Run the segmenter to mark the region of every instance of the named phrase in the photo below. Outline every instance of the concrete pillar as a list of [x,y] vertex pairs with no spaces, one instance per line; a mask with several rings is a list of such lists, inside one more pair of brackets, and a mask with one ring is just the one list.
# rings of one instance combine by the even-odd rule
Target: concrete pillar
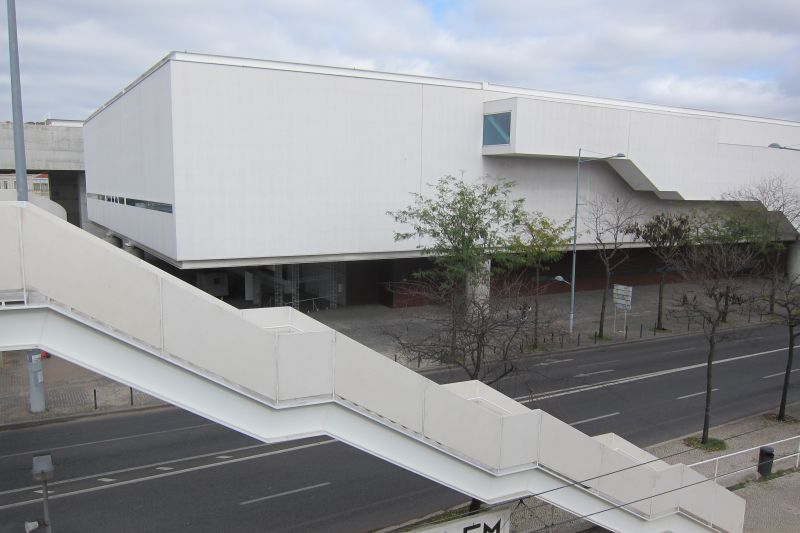
[[29,385],[29,405],[31,413],[38,413],[44,411],[45,407],[44,378],[42,366],[41,353],[39,350],[29,350],[27,354]]
[[468,275],[466,283],[466,291],[468,300],[476,304],[484,304],[489,301],[490,294],[491,272],[491,261],[487,260],[477,268],[475,272]]
[[247,301],[254,301],[254,290],[256,281],[253,273],[249,271],[244,271],[244,299]]
[[105,232],[103,239],[107,242],[119,248],[122,247],[122,239],[111,232]]
[[786,270],[789,279],[798,279],[800,276],[800,242],[795,242],[788,246]]
[[274,265],[274,285],[273,289],[274,293],[274,306],[284,306],[283,297],[283,265]]
[[125,251],[141,259],[144,257],[144,251],[139,248],[135,246],[132,242],[128,241],[123,241],[122,247]]
[[289,286],[291,298],[291,306],[296,309],[299,309],[300,291],[300,264],[293,264],[291,265],[287,265],[289,277]]

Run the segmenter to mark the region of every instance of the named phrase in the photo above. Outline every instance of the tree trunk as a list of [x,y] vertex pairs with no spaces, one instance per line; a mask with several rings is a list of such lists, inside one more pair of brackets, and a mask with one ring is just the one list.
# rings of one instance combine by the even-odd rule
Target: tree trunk
[[774,314],[775,303],[776,295],[776,291],[778,283],[779,277],[779,268],[780,252],[778,251],[773,265],[770,282],[769,299],[769,313]]
[[794,325],[789,324],[789,346],[788,351],[786,372],[785,374],[779,411],[777,419],[781,421],[785,421],[785,415],[787,399],[793,362],[793,353],[795,341]]
[[716,338],[715,339],[717,325],[712,322],[709,337],[709,350],[707,362],[707,381],[705,407],[704,418],[704,422],[701,441],[703,445],[708,443],[709,435],[711,404],[711,400],[713,384],[713,363],[715,354]]
[[656,329],[660,330],[664,329],[662,320],[663,300],[663,295],[666,275],[666,271],[662,271],[659,287],[658,300],[657,318]]
[[607,295],[610,285],[610,273],[607,269],[606,274],[606,278],[605,287],[603,291],[601,303],[601,309],[599,326],[598,333],[599,337],[603,338],[604,334],[604,324],[606,307]]
[[720,323],[726,323],[729,310],[730,296],[730,286],[726,285],[725,289],[724,298],[724,303]]
[[535,271],[535,282],[534,305],[534,321],[534,332],[533,330],[534,335],[533,348],[538,350],[539,328],[539,302],[540,280],[540,269],[537,267]]

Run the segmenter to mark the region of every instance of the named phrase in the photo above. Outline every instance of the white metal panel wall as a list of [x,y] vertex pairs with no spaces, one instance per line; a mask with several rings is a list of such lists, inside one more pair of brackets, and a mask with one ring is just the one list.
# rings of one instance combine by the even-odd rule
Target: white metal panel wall
[[[88,193],[111,195],[170,204],[174,204],[172,121],[170,78],[170,64],[166,63],[90,119],[84,125],[84,146],[86,165],[86,189]],[[96,200],[89,198],[87,203],[89,219],[170,257],[174,257],[176,250],[174,216],[166,213]]]
[[517,138],[515,145],[518,153],[538,153],[556,156],[577,157],[578,148],[609,154],[615,154],[627,151],[629,129],[630,111],[606,107],[563,103],[523,98],[517,98],[516,132]]
[[685,199],[706,199],[719,198],[720,193],[726,190],[728,176],[720,175],[717,168],[719,159],[717,153],[718,123],[716,119],[643,112],[632,112],[628,148],[625,153],[661,191],[678,191]]
[[173,61],[176,205],[179,238],[178,259],[230,258],[389,251],[406,247],[393,242],[393,224],[386,211],[404,205],[409,191],[418,191],[421,159],[422,87],[418,84]]
[[[460,176],[463,170],[466,178],[474,180],[484,173],[481,151],[482,141],[483,96],[481,91],[449,87],[433,86],[424,86],[422,103],[423,121],[421,142],[422,156],[422,185],[435,182],[444,175]],[[407,189],[406,194],[395,200],[398,206],[403,207],[412,201],[409,192],[419,192],[419,189]]]
[[766,147],[773,143],[777,143],[786,146],[800,144],[800,125],[786,125],[767,120],[761,121],[740,117],[742,118],[719,118],[720,130],[719,139],[720,143]]

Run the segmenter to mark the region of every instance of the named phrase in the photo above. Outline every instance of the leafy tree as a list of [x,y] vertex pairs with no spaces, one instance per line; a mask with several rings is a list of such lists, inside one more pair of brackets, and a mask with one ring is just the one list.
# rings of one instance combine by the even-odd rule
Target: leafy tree
[[690,243],[692,232],[689,216],[669,213],[655,214],[649,221],[642,223],[634,222],[628,230],[637,238],[649,244],[652,252],[661,261],[661,276],[659,284],[657,319],[656,328],[663,329],[663,295],[666,282],[666,275],[669,268],[673,266],[676,258],[681,249]]
[[533,278],[534,284],[532,309],[533,313],[533,347],[537,349],[540,331],[540,312],[539,297],[541,293],[541,273],[547,269],[549,264],[557,261],[563,256],[564,252],[570,241],[565,237],[572,225],[571,220],[559,225],[553,220],[539,212],[529,213],[521,228],[523,233],[515,235],[511,244],[511,251],[515,252],[524,266],[533,270]]
[[676,264],[683,277],[691,283],[677,303],[687,316],[702,319],[703,331],[709,346],[707,355],[706,390],[702,443],[707,445],[709,432],[713,381],[713,366],[717,345],[730,336],[720,329],[727,318],[731,305],[740,306],[749,299],[744,277],[757,265],[758,246],[752,244],[752,237],[749,233],[751,226],[743,222],[742,210],[727,213],[712,213],[702,217],[696,215],[691,223],[694,237],[692,245],[681,248],[676,258]]
[[635,240],[635,236],[631,233],[630,228],[642,217],[642,210],[630,196],[625,198],[606,196],[598,197],[588,203],[587,215],[584,222],[589,232],[598,257],[604,266],[605,274],[605,283],[602,298],[598,333],[600,337],[604,337],[604,326],[607,298],[611,283],[611,278],[615,270],[628,260],[629,255],[627,245]]
[[510,360],[521,343],[517,342],[528,320],[522,305],[515,301],[519,291],[519,284],[503,283],[497,294],[490,294],[489,262],[507,266],[514,261],[509,249],[514,231],[526,219],[521,200],[511,198],[513,184],[502,180],[491,182],[487,178],[473,184],[451,176],[443,176],[432,188],[433,196],[413,193],[413,204],[404,209],[388,213],[399,223],[409,225],[412,230],[395,233],[395,240],[418,238],[423,253],[430,256],[437,268],[430,271],[419,273],[415,280],[400,285],[395,289],[446,309],[445,316],[429,318],[430,329],[396,336],[402,352],[412,359],[460,366],[470,378],[491,383],[513,371]]
[[421,244],[417,247],[439,267],[441,273],[451,282],[460,283],[477,274],[484,272],[486,263],[492,260],[502,262],[509,260],[508,247],[515,228],[524,220],[523,199],[510,199],[514,183],[500,180],[490,184],[487,178],[476,183],[469,183],[453,176],[448,175],[441,178],[433,187],[433,196],[429,197],[418,193],[413,193],[414,203],[404,209],[387,213],[397,222],[411,226],[411,231],[395,232],[395,241],[418,238]]
[[[513,259],[508,250],[513,231],[524,221],[523,199],[511,199],[512,183],[500,180],[493,183],[487,178],[471,184],[448,174],[433,185],[432,197],[413,193],[413,204],[404,209],[388,213],[396,222],[412,226],[409,231],[395,233],[395,240],[419,239],[419,248],[433,260],[438,269],[420,274],[415,281],[406,284],[400,289],[421,295],[425,300],[446,308],[447,314],[440,320],[431,320],[432,330],[428,333],[395,337],[407,357],[460,366],[470,378],[492,383],[515,371],[511,358],[522,330],[527,324],[524,308],[509,309],[509,304],[517,305],[510,286],[503,294],[493,294],[489,291],[491,262],[505,264]],[[480,507],[479,500],[472,500],[471,509]]]
[[759,202],[766,210],[752,209],[748,217],[763,228],[760,238],[765,264],[765,271],[769,286],[769,313],[775,313],[776,296],[786,250],[784,243],[787,226],[796,227],[800,224],[800,191],[782,176],[772,176],[723,194],[723,199],[753,202]]

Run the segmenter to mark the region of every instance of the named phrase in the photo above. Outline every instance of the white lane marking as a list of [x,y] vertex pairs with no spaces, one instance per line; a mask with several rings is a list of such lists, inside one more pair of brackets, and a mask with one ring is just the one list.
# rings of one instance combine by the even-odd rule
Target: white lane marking
[[234,456],[228,455],[219,455],[214,458],[221,459],[229,459],[233,457]]
[[620,411],[608,414],[599,416],[578,421],[570,423],[569,425],[574,426],[590,422],[607,418],[619,415]]
[[[680,372],[706,367],[707,362],[691,365],[623,378],[619,378],[590,385],[583,385],[540,393],[536,395],[525,395],[513,398],[515,400],[523,404],[546,399],[604,388]],[[713,362],[714,365],[738,361],[744,359],[786,351],[789,348],[783,348],[777,349],[718,360]]]
[[[763,376],[762,379],[766,379],[779,376],[785,376],[786,372],[785,371],[777,373],[768,375],[767,376]],[[795,369],[791,370],[791,373],[797,372],[800,369]]]
[[294,494],[311,490],[319,488],[326,486],[331,485],[331,482],[325,482],[319,484],[292,490],[246,501],[240,502],[240,505],[248,505],[254,503],[268,500]]
[[164,466],[160,466],[155,468],[156,470],[165,471],[170,471],[175,469],[172,467]]
[[14,453],[0,456],[0,459],[9,458],[24,455],[34,455],[41,452],[74,448],[84,446],[114,442],[130,439],[149,436],[165,434],[173,432],[183,431],[217,425],[212,423],[201,424],[151,432],[137,434],[94,441],[54,447],[43,449]]
[[110,483],[116,481],[116,479],[115,478],[101,477],[102,478],[98,478],[97,480],[104,483]]
[[[63,493],[52,497],[51,499],[56,499],[118,487],[182,474],[237,463],[305,449],[336,442],[338,441],[333,439],[308,444],[244,457],[232,459],[227,461],[211,463],[183,469],[179,469],[171,471],[123,481],[112,484],[91,487]],[[0,506],[0,510],[28,505],[42,502],[41,498],[18,502]],[[61,481],[62,483],[96,477],[97,476],[89,476]],[[15,489],[7,492],[18,492],[24,489]],[[141,469],[145,467],[137,467],[125,470]]]
[[616,371],[613,369],[606,369],[608,370],[594,371],[596,372],[583,373],[573,376],[575,378],[579,378],[586,377],[594,375],[608,373]]
[[568,359],[556,360],[541,362],[534,366],[547,366],[549,365],[563,363],[573,361],[573,359]]
[[[686,395],[677,397],[676,400],[680,400],[685,399],[692,397],[699,396],[707,393],[705,392],[707,391],[701,391],[703,392],[699,392]],[[714,388],[713,387],[712,392],[718,391],[720,389]]]
[[[56,492],[55,490],[48,488],[48,495],[52,494]],[[34,493],[43,494],[43,489],[41,489],[33,491]]]
[[[144,470],[158,466],[172,464],[215,456],[221,453],[234,453],[268,446],[268,444],[261,443],[253,445],[203,454],[191,456],[126,468],[62,480],[51,482],[51,486],[94,478],[98,476],[108,476],[140,470]],[[4,495],[38,488],[39,484],[35,485],[2,491],[0,491],[0,496]],[[323,442],[336,442],[333,438]]]
[[677,353],[687,351],[695,349],[694,347],[688,347],[690,348],[686,348],[673,350],[663,352],[661,353],[666,354]]

